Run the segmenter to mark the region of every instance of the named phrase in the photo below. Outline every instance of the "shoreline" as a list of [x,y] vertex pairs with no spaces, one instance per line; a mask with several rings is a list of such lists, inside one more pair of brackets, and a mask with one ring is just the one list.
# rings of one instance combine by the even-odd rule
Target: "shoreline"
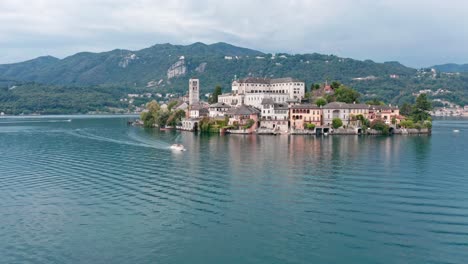
[[76,118],[83,117],[137,117],[140,115],[136,113],[134,114],[65,114],[37,115],[6,115],[0,116],[0,119],[7,118],[43,118],[54,117],[58,118],[63,117],[78,117]]

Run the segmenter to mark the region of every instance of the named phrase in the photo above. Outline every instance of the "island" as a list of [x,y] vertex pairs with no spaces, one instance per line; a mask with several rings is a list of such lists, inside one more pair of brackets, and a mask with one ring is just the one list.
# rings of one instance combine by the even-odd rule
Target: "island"
[[402,106],[388,105],[376,99],[363,103],[359,102],[360,94],[350,87],[335,81],[330,83],[326,82],[320,85],[312,85],[308,92],[304,82],[290,77],[273,79],[248,77],[243,79],[236,79],[232,82],[231,93],[222,93],[221,87],[217,86],[209,98],[207,102],[200,100],[200,80],[194,77],[189,80],[188,91],[186,95],[172,100],[168,103],[160,104],[154,100],[148,103],[139,120],[134,123],[147,127],[158,127],[162,129],[174,129],[197,132],[210,133],[255,134],[267,134],[271,135],[284,134],[339,135],[366,135],[417,134],[431,134],[432,122],[430,113],[432,106],[425,93],[419,94],[414,105],[404,104]]

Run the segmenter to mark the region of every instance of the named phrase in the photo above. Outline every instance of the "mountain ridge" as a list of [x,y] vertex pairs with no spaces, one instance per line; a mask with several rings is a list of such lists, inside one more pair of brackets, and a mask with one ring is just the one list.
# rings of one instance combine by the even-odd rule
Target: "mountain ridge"
[[[117,91],[130,91],[136,90],[154,93],[171,93],[186,94],[188,79],[195,76],[200,79],[202,93],[211,92],[216,85],[221,85],[225,92],[230,90],[231,83],[234,78],[253,77],[265,77],[272,78],[291,77],[305,81],[308,87],[314,83],[322,83],[326,81],[339,81],[353,87],[363,94],[362,100],[373,99],[383,100],[388,103],[397,104],[414,101],[414,94],[421,90],[432,90],[443,89],[451,92],[437,96],[441,99],[448,100],[461,104],[468,104],[468,73],[459,75],[439,73],[435,74],[429,69],[415,69],[394,61],[380,63],[369,60],[364,61],[317,53],[299,54],[278,53],[273,54],[236,46],[222,42],[211,44],[197,42],[189,45],[157,44],[138,50],[116,49],[103,52],[80,52],[61,59],[50,56],[45,56],[19,63],[0,65],[0,80],[4,80],[4,100],[9,102],[16,99],[14,93],[23,87],[11,91],[7,88],[12,85],[11,79],[21,83],[36,83],[41,85],[41,92],[46,91],[49,85],[54,92],[64,92],[71,89],[90,92],[96,86],[115,87],[115,91],[101,88],[101,96],[106,93],[111,93],[114,99],[118,97]],[[28,96],[26,90],[20,96]],[[39,90],[36,85],[29,86]]]
[[435,65],[430,67],[442,72],[453,73],[459,72],[468,73],[468,64],[461,64],[451,63],[447,63],[445,64]]

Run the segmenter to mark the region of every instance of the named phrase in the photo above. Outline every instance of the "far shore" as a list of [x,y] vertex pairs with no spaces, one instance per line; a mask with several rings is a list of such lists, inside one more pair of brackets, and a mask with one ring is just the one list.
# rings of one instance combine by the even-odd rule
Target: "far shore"
[[101,113],[103,114],[57,114],[31,115],[4,115],[0,116],[0,118],[37,118],[56,117],[58,118],[63,117],[139,117],[139,113],[131,114],[114,114],[108,113],[110,114]]

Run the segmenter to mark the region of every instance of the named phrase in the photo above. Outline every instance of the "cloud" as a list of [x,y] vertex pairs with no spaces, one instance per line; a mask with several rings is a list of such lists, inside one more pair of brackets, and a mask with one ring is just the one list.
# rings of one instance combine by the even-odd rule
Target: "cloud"
[[316,52],[377,61],[398,60],[413,66],[423,66],[451,61],[458,62],[468,62],[468,52],[465,48],[468,43],[468,20],[462,18],[468,6],[464,1],[448,0],[442,5],[440,1],[366,0],[318,0],[224,1],[202,0],[195,1],[185,0],[163,1],[137,0],[130,1],[118,0],[83,0],[79,1],[65,0],[2,0],[0,4],[0,63],[13,62],[48,54],[63,57],[83,50],[102,51],[116,48],[137,49],[160,43],[187,44],[198,41],[211,43],[222,41],[270,52],[288,52],[293,53]]

